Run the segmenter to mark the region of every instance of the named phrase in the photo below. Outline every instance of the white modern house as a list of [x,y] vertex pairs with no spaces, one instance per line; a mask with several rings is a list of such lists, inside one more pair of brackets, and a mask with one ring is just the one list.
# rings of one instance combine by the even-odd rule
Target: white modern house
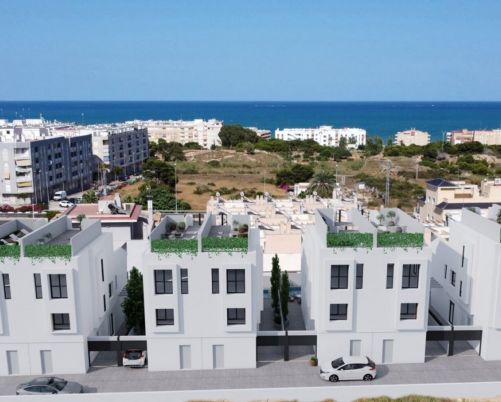
[[148,348],[149,370],[205,369],[220,368],[256,368],[256,335],[263,303],[262,278],[262,254],[259,242],[259,230],[248,227],[249,216],[230,215],[226,217],[209,214],[202,219],[201,215],[167,215],[150,235],[151,249],[144,253],[143,274],[146,334]]
[[399,209],[385,209],[368,217],[353,208],[345,217],[336,209],[316,210],[316,224],[306,228],[303,240],[302,269],[302,307],[306,328],[317,332],[317,353],[320,364],[339,356],[369,356],[378,363],[401,363],[424,362],[428,314],[429,266],[430,249],[423,244],[423,226]]
[[126,283],[126,252],[123,248],[113,249],[112,234],[102,232],[100,222],[96,220],[84,220],[81,228],[73,228],[69,218],[64,216],[42,226],[30,226],[25,222],[13,220],[0,225],[0,354],[0,375],[35,375],[55,373],[86,373],[91,357],[87,349],[87,336],[116,334],[123,321],[119,294]]
[[275,129],[275,138],[287,141],[298,140],[306,140],[311,139],[320,144],[326,146],[338,146],[341,138],[345,138],[347,143],[348,148],[356,148],[361,145],[365,145],[366,141],[366,130],[358,128],[335,128],[331,126],[322,126],[315,128],[293,128]]
[[467,209],[463,209],[461,221],[449,220],[450,235],[448,241],[437,239],[432,243],[433,253],[431,263],[432,286],[430,296],[430,304],[443,320],[455,326],[474,326],[482,329],[482,338],[481,349],[478,342],[472,344],[484,360],[501,360],[501,244],[500,239],[501,225],[497,223],[497,217],[501,209],[500,205],[494,205],[489,209],[487,218]]

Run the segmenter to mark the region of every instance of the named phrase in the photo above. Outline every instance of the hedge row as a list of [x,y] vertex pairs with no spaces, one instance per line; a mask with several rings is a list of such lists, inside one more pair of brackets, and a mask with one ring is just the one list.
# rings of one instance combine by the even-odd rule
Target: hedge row
[[151,251],[157,253],[171,254],[182,253],[191,253],[196,254],[198,250],[198,241],[195,239],[160,239],[151,241]]
[[378,233],[377,238],[377,247],[423,247],[424,243],[424,238],[422,233],[390,233],[387,232],[383,233]]
[[372,248],[373,244],[373,237],[372,233],[364,233],[342,232],[337,233],[327,233],[327,247],[331,248],[344,247],[352,247],[354,248],[359,247]]
[[42,245],[33,244],[25,246],[25,257],[32,258],[59,258],[70,259],[72,254],[71,245],[67,244],[46,244]]
[[202,239],[202,250],[208,252],[216,251],[223,252],[246,252],[248,249],[248,238],[244,237],[206,237]]

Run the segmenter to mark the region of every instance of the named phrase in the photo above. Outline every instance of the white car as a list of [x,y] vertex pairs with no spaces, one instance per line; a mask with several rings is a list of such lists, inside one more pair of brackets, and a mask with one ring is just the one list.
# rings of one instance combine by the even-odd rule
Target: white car
[[320,373],[321,378],[332,382],[336,382],[342,380],[359,380],[370,381],[376,378],[376,365],[369,357],[355,357],[352,356],[348,357],[344,357],[338,358],[327,364],[321,366]]
[[74,203],[71,202],[67,200],[63,200],[59,202],[59,206],[64,208],[68,208],[74,206]]
[[143,350],[135,349],[129,349],[124,352],[122,362],[124,367],[144,367],[146,363],[147,356],[147,352]]

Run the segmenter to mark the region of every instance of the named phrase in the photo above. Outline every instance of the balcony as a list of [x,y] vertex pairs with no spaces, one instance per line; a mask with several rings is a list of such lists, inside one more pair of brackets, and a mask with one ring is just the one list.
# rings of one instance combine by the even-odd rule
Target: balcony
[[198,251],[198,242],[197,237],[200,226],[188,218],[189,224],[188,226],[184,220],[175,221],[175,217],[166,217],[165,220],[159,228],[160,233],[155,234],[159,237],[151,239],[151,252],[162,254],[196,254]]
[[248,226],[243,224],[240,230],[240,228],[232,232],[230,225],[219,225],[215,226],[212,226],[207,237],[202,238],[202,251],[207,252],[248,252]]

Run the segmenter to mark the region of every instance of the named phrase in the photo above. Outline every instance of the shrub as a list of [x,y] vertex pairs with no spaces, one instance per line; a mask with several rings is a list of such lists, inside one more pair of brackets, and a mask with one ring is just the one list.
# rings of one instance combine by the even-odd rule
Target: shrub
[[177,225],[177,230],[179,231],[183,231],[186,229],[186,225],[185,222],[178,222]]
[[422,233],[393,233],[386,232],[382,233],[378,233],[377,238],[377,247],[423,247],[424,242],[424,238]]
[[372,248],[373,244],[373,235],[370,233],[361,233],[342,232],[338,233],[327,233],[327,247],[331,248],[354,247],[352,248],[361,247]]
[[217,251],[222,252],[246,252],[248,249],[248,239],[245,237],[206,237],[202,239],[202,250],[205,252]]
[[70,259],[72,254],[71,245],[67,244],[44,244],[40,245],[36,244],[25,245],[25,257],[32,258],[57,258]]
[[207,163],[208,166],[214,168],[219,168],[221,165],[219,161],[217,160],[209,160]]
[[198,243],[196,239],[160,239],[156,240],[152,240],[151,245],[151,251],[155,253],[172,254],[176,254],[189,253],[196,254],[198,250]]

